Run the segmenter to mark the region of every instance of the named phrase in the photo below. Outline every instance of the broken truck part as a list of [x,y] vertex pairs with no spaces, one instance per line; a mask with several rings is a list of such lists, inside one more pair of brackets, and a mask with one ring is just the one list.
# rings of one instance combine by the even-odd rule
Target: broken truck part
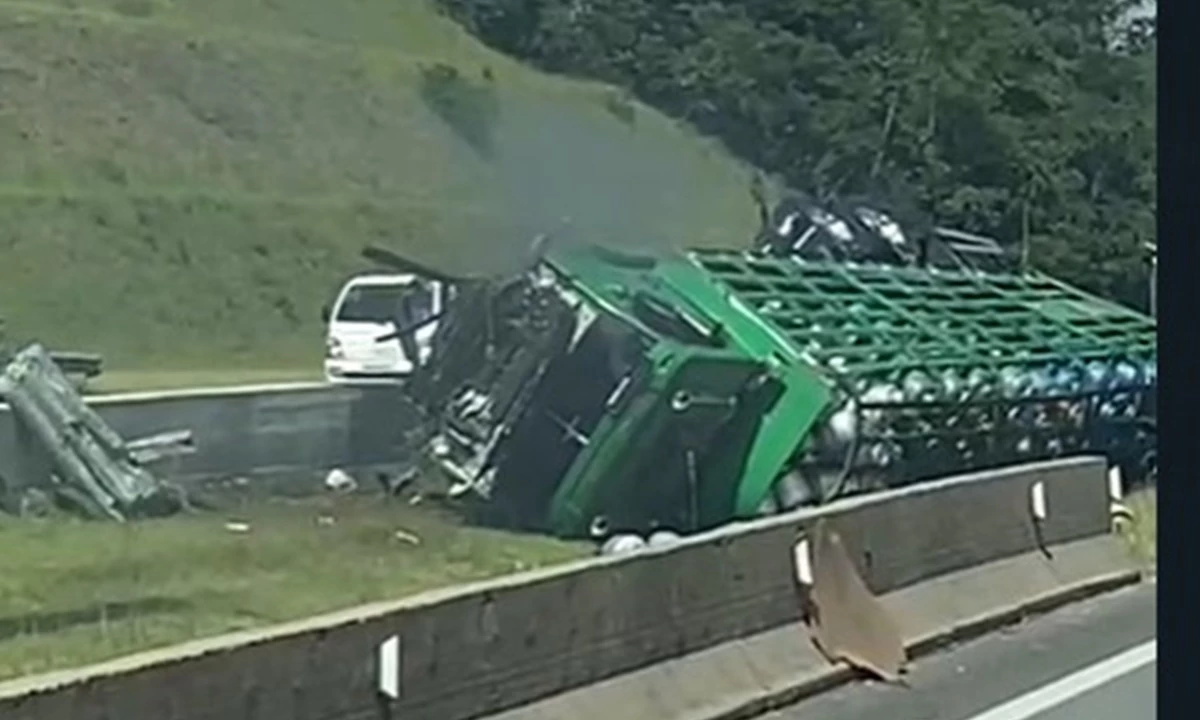
[[[88,383],[102,374],[103,368],[103,358],[99,354],[75,351],[59,351],[51,350],[47,352],[54,363],[66,376],[72,380],[75,387],[80,390],[84,389]],[[4,319],[0,317],[0,366],[7,365],[11,358],[6,349],[8,345],[6,336]]]
[[146,464],[191,450],[191,433],[186,431],[167,433],[127,443],[83,402],[68,379],[43,348],[35,343],[18,352],[0,375],[0,398],[7,402],[19,426],[24,451],[29,457],[21,477],[8,478],[5,490],[10,496],[43,491],[84,515],[120,520],[170,514],[181,508],[185,501],[180,491],[163,483],[146,469]]
[[820,652],[832,663],[844,662],[888,682],[894,682],[899,678],[908,660],[904,641],[898,626],[883,604],[869,589],[843,540],[827,520],[821,519],[812,528],[805,552],[811,552],[812,575],[811,585],[806,588],[809,602],[806,621],[813,641]]
[[525,272],[509,278],[437,278],[453,287],[444,313],[427,321],[437,323],[428,360],[417,366],[405,390],[428,420],[409,442],[449,481],[446,490],[485,522],[579,537],[665,529],[688,532],[857,492],[977,469],[1075,454],[1102,453],[1135,479],[1156,444],[1143,419],[1155,416],[1156,347],[1154,322],[1142,315],[1095,298],[1043,275],[814,260],[749,251],[699,251],[649,257],[593,247],[554,250]]

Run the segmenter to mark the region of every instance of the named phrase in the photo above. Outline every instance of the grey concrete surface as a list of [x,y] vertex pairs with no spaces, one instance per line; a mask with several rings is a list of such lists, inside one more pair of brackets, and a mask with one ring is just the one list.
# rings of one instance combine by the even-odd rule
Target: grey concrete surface
[[[185,484],[244,477],[281,492],[296,486],[314,486],[330,468],[371,468],[399,461],[399,437],[413,414],[395,388],[354,388],[308,385],[293,387],[254,389],[235,388],[197,392],[143,393],[129,396],[88,398],[88,402],[126,440],[170,430],[191,429],[197,452],[155,467],[156,472]],[[0,404],[0,475],[16,486],[23,478],[45,473],[45,457],[29,442],[7,406]]]
[[[906,677],[907,687],[895,687],[873,682],[857,682],[762,716],[760,720],[979,720],[981,715],[1156,637],[1156,585],[1149,583],[1074,604],[1015,627],[917,660]],[[1010,711],[1000,714],[1010,720],[1150,720],[1155,717],[1155,685],[1152,665],[1116,679],[1057,706],[1026,717]]]
[[1157,663],[1152,663],[1048,710],[1029,716],[1029,720],[1153,720],[1157,717],[1156,689]]
[[[680,657],[714,684],[722,677],[696,653],[782,628],[799,620],[803,589],[797,586],[793,555],[796,542],[821,517],[831,523],[852,550],[868,583],[879,592],[908,593],[913,621],[971,624],[979,614],[1111,576],[1127,558],[1112,553],[1104,461],[1081,459],[983,473],[856,498],[820,508],[734,526],[628,556],[600,558],[345,611],[284,626],[199,641],[84,669],[0,684],[0,717],[15,720],[340,720],[387,719],[463,720],[493,714]],[[393,636],[399,651],[392,682],[400,697],[380,702],[377,647]],[[1031,517],[1029,488],[1038,481],[1044,483],[1050,512],[1041,522]],[[947,580],[957,573],[968,575],[991,563],[1005,567],[1000,584],[989,575],[972,583]],[[671,716],[654,709],[638,715],[615,704],[598,717],[655,720]],[[926,604],[911,600],[926,580],[941,579]],[[781,663],[806,645],[802,635],[779,647]],[[782,664],[767,663],[747,683],[778,677]],[[624,698],[627,707],[648,698]],[[575,711],[557,717],[589,718]]]
[[[652,665],[493,715],[487,720],[607,720],[615,716],[628,720],[742,720],[855,679],[844,665],[831,665],[816,649],[805,624],[796,622]],[[899,628],[912,658],[966,638],[978,636],[1040,613],[1136,582],[1138,574],[1128,562],[1128,551],[1115,536],[1099,536],[1053,547],[1053,557],[1034,551],[953,572],[881,596],[882,604]]]

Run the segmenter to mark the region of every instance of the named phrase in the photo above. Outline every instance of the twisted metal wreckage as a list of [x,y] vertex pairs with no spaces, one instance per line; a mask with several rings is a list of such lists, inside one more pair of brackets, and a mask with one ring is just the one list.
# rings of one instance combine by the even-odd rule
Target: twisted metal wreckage
[[0,400],[7,402],[16,421],[20,468],[19,477],[0,478],[0,498],[8,510],[21,514],[43,513],[51,503],[90,517],[123,520],[172,514],[186,505],[185,493],[151,473],[148,468],[161,459],[192,451],[190,431],[174,431],[126,442],[103,419],[83,402],[58,360],[36,343],[16,353],[0,375]]
[[[1104,454],[1133,483],[1155,475],[1156,328],[1152,319],[1038,273],[1016,271],[993,240],[939,228],[916,240],[871,204],[847,202],[829,209],[799,195],[767,213],[754,250],[698,250],[649,257],[600,247],[542,249],[528,269],[509,278],[449,277],[377,247],[363,251],[374,262],[423,277],[446,299],[438,315],[396,318],[397,331],[378,340],[400,339],[409,358],[421,358],[404,391],[426,417],[403,442],[438,472],[413,473],[484,523],[600,539],[663,532],[688,532],[864,491],[971,470],[1076,454]],[[413,334],[428,323],[438,324],[429,347],[415,348]]]

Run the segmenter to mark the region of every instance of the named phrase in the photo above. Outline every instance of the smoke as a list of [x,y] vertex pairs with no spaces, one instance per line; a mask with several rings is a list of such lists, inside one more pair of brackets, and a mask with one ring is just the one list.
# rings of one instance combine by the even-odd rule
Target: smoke
[[485,160],[488,181],[480,185],[489,197],[476,199],[490,206],[489,216],[502,218],[501,227],[488,228],[489,239],[473,263],[486,263],[496,270],[511,269],[526,258],[532,238],[539,234],[549,234],[552,247],[594,244],[658,254],[669,248],[701,244],[744,245],[750,240],[757,221],[749,189],[750,171],[646,111],[624,121],[600,105],[550,94],[522,96],[521,102],[505,102],[494,127],[492,148]]

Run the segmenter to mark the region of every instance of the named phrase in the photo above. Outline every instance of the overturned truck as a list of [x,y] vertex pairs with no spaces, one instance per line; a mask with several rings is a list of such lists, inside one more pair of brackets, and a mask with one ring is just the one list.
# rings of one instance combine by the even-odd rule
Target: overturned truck
[[652,257],[597,247],[551,250],[526,272],[507,278],[447,278],[375,249],[371,257],[434,277],[450,297],[443,314],[397,323],[401,337],[428,323],[438,323],[431,345],[404,390],[427,419],[406,442],[429,463],[422,477],[444,480],[443,490],[482,522],[576,537],[666,529],[684,533],[860,492],[971,470],[1076,454],[1104,454],[1133,482],[1153,472],[1156,365],[1155,326],[1148,317],[1084,293],[1044,275],[896,262],[850,262],[828,255],[809,258],[786,245],[762,243],[757,251],[702,250]]

